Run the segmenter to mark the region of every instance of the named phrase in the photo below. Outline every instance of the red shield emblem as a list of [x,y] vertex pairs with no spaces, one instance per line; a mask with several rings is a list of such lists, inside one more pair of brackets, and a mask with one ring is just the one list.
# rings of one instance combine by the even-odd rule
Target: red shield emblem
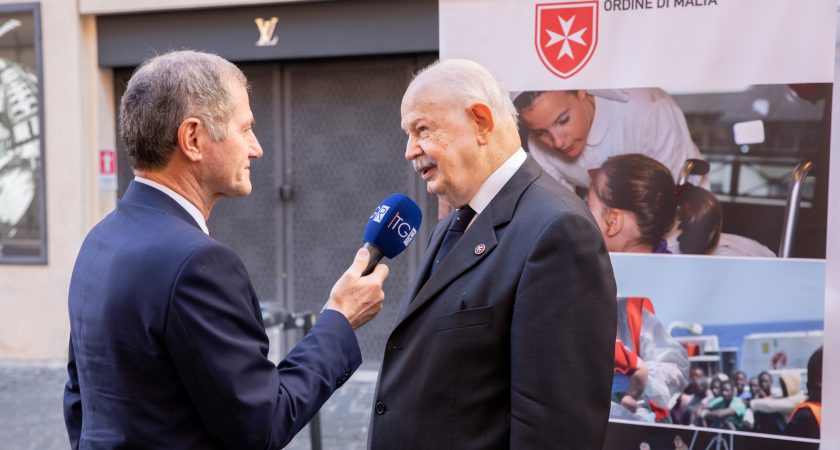
[[576,1],[562,3],[536,4],[536,17],[535,40],[537,52],[541,60],[548,70],[562,78],[569,78],[581,70],[589,60],[594,52],[597,43],[598,1]]

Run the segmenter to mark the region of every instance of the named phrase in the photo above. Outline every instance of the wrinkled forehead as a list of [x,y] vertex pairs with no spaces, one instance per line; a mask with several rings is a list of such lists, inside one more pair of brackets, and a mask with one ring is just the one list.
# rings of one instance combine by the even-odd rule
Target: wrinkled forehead
[[413,83],[407,90],[403,97],[401,105],[401,125],[403,129],[408,129],[415,122],[422,119],[431,120],[438,120],[443,115],[451,111],[457,104],[450,90],[445,87],[426,84],[417,86]]

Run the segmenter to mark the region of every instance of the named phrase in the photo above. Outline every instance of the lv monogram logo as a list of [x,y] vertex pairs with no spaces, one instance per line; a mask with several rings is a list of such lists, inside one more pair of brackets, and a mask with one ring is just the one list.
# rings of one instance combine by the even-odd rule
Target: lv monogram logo
[[268,20],[261,18],[256,18],[255,23],[258,29],[260,37],[256,44],[258,46],[275,46],[278,41],[278,37],[274,35],[278,19],[277,17],[272,17]]

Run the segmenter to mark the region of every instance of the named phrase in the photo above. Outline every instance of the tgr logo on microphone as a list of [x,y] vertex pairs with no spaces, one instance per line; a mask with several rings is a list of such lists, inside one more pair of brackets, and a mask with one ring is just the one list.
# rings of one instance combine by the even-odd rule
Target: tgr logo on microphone
[[417,234],[417,229],[413,227],[401,218],[398,212],[387,226],[388,230],[389,229],[395,230],[400,237],[404,238],[403,243],[406,248]]
[[385,215],[390,208],[390,206],[384,205],[379,205],[374,211],[370,217],[372,219],[377,223],[381,223]]

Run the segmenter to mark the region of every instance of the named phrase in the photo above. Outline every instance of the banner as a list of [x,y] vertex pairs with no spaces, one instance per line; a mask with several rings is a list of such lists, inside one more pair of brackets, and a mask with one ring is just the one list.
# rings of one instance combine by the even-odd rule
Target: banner
[[605,449],[818,449],[820,432],[829,154],[835,49],[836,1],[750,0],[608,0],[588,1],[440,0],[440,58],[472,58],[492,71],[510,91],[518,112],[523,146],[547,173],[585,197],[610,249],[619,291],[616,358],[610,423]]
[[[833,59],[816,55],[834,55],[835,2],[828,0],[811,0],[804,2],[789,0],[619,0],[547,2],[498,0],[440,0],[440,53],[443,58],[467,58],[481,62],[512,90],[603,89],[658,86],[670,91],[698,90],[704,92],[728,91],[750,85],[833,81]],[[581,67],[562,67],[552,70],[551,64],[569,65],[565,61],[576,61]],[[565,48],[564,59],[556,58]]]

